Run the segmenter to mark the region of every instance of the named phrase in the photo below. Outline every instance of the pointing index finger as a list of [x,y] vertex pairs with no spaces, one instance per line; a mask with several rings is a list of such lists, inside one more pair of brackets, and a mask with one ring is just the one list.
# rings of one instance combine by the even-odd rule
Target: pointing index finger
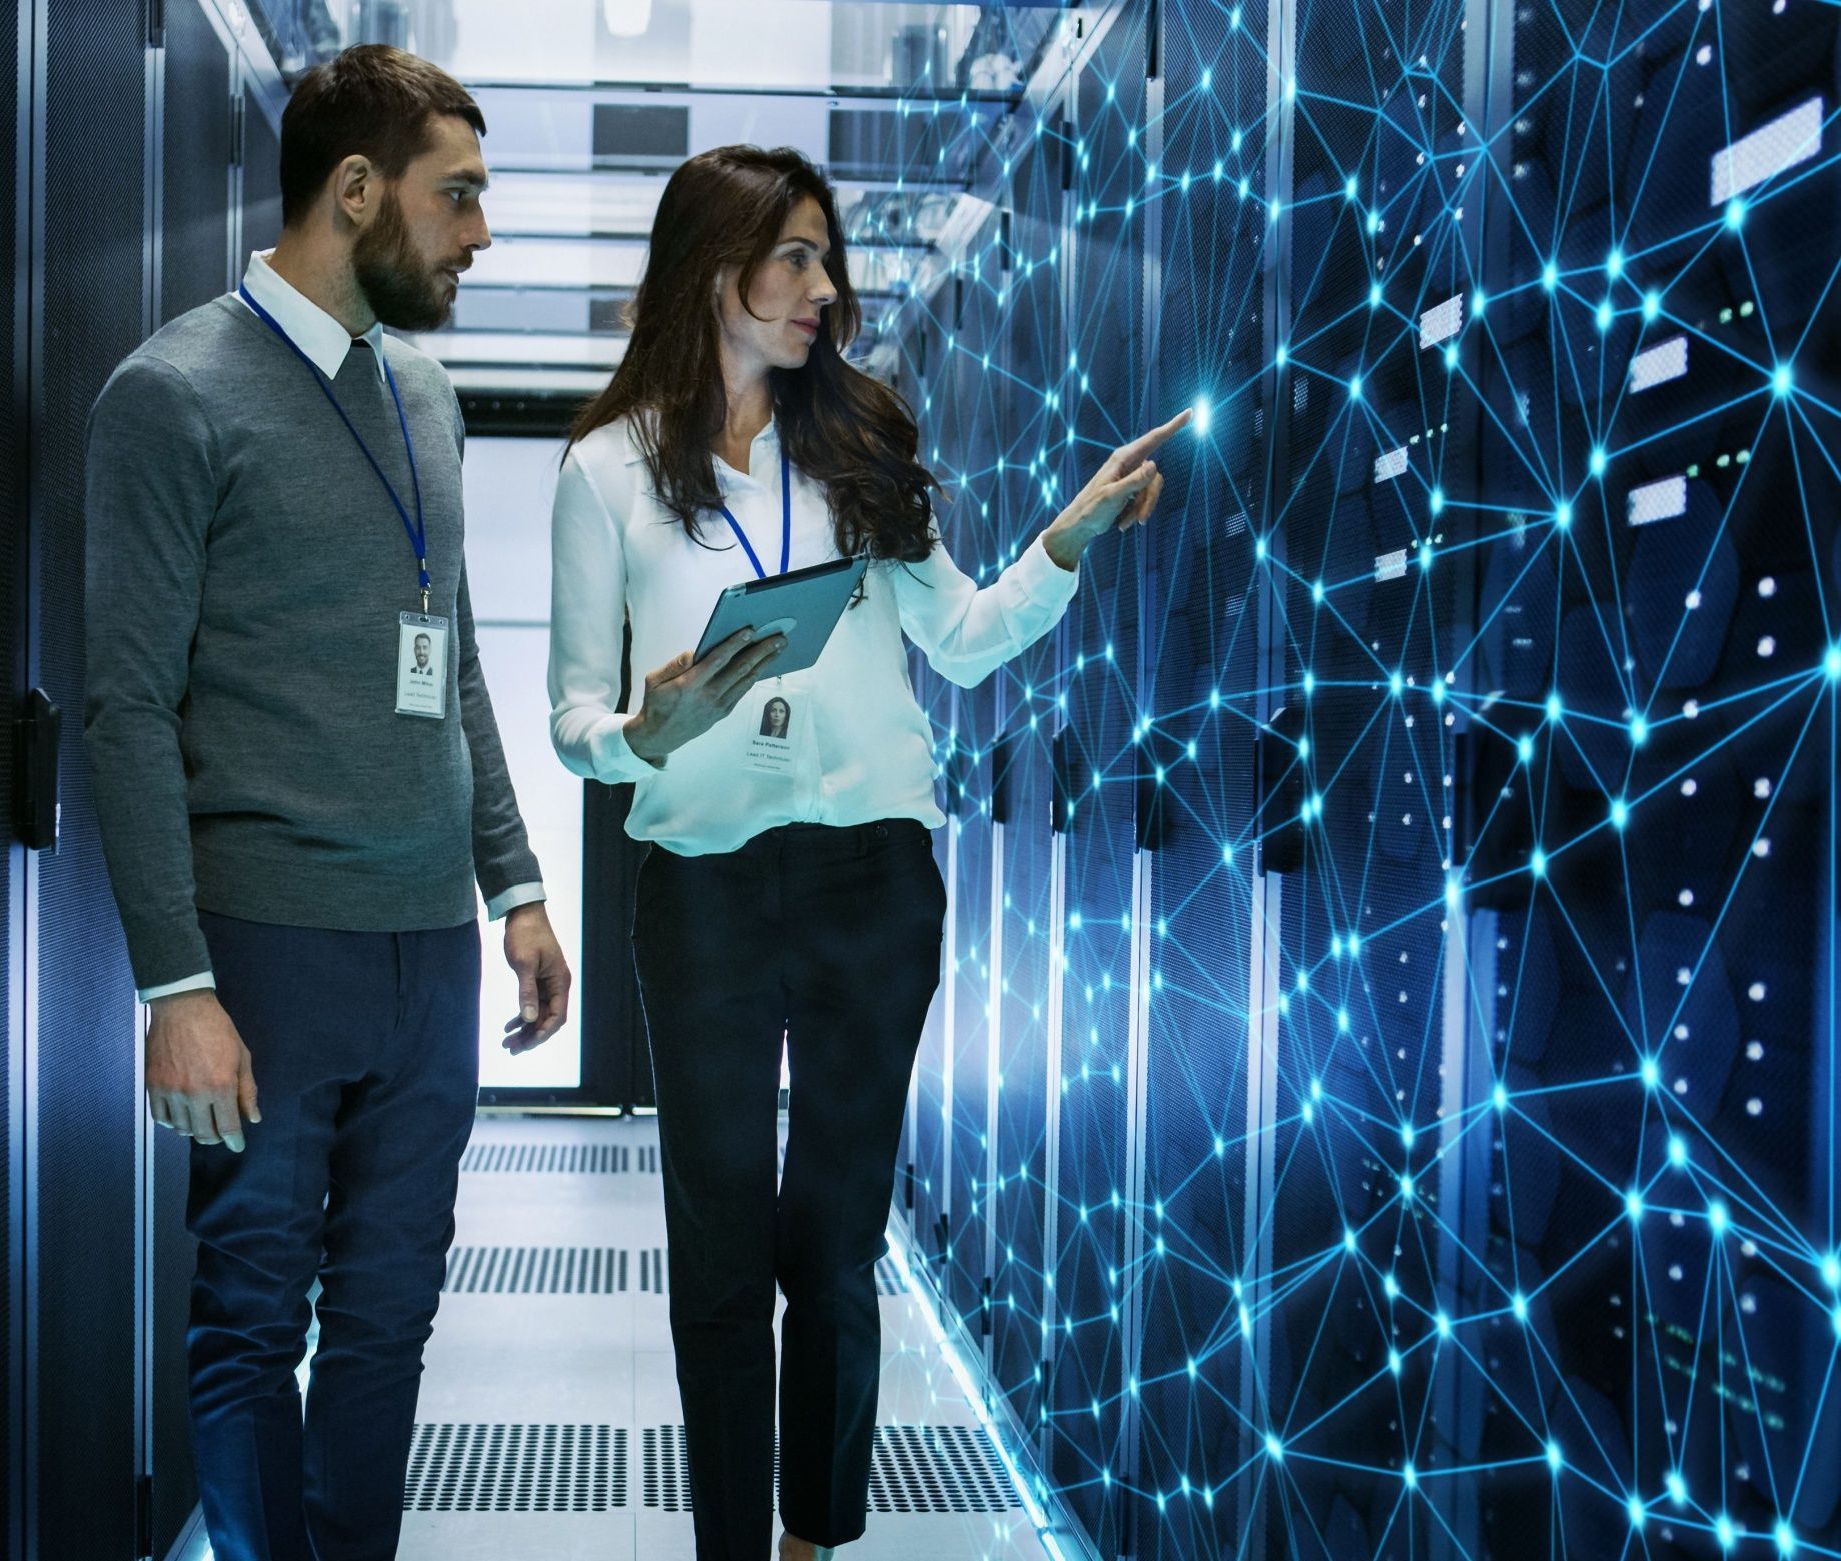
[[1128,469],[1162,444],[1188,424],[1194,416],[1193,408],[1185,408],[1182,412],[1164,424],[1147,432],[1120,450],[1121,464]]

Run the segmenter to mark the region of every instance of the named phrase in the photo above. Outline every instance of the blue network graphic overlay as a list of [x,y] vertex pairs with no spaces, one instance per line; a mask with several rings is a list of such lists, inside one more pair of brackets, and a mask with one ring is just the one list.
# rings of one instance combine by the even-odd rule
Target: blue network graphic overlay
[[[1061,17],[1025,90],[994,96],[922,79],[889,122],[906,198],[969,192],[935,246],[906,246],[909,292],[873,347],[917,412],[953,556],[986,582],[1017,556],[1115,446],[1188,404],[1198,417],[1160,460],[1169,486],[1153,523],[1090,550],[1076,602],[1058,633],[975,689],[952,687],[915,662],[953,818],[938,845],[952,894],[945,982],[924,1039],[902,1159],[913,1248],[963,1346],[980,1357],[1042,1511],[1102,1557],[1841,1556],[1841,1311],[1834,941],[1841,561],[1841,9],[1814,0],[1162,0]],[[898,198],[863,236],[907,245]]]

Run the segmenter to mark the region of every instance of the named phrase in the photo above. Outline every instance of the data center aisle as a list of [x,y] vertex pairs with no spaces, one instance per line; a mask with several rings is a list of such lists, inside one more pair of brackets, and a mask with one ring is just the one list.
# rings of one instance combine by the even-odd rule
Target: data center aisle
[[[400,1556],[403,1561],[446,1561],[514,1555],[529,1561],[688,1561],[694,1551],[667,1311],[664,1222],[655,1119],[481,1118],[463,1164],[455,1243],[421,1393]],[[1043,1561],[1048,1558],[987,1435],[943,1355],[922,1303],[904,1289],[896,1263],[885,1258],[879,1273],[885,1358],[868,1534],[840,1553],[854,1561]]]

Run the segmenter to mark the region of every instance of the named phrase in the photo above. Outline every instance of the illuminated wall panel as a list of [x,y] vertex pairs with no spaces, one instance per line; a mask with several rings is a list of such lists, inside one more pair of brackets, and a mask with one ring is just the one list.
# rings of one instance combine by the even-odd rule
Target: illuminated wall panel
[[950,497],[940,515],[955,557],[986,579],[1024,547],[1116,445],[1186,403],[1199,418],[1163,456],[1169,489],[1151,528],[1095,546],[1064,627],[975,693],[920,675],[955,805],[953,975],[916,1073],[914,1235],[1073,1554],[1107,1557],[1841,1554],[1841,1289],[1833,959],[1841,486],[1841,12],[1812,0],[1505,3],[1501,0],[1166,0],[1073,19],[1007,115],[974,104],[944,137],[990,210],[915,266],[895,359]]

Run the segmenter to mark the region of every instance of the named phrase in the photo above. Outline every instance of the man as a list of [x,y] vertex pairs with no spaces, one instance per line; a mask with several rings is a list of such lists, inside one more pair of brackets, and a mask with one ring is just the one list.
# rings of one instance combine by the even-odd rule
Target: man
[[[200,1242],[188,1337],[193,1435],[207,1525],[219,1561],[360,1561],[394,1554],[422,1357],[444,1276],[459,1165],[476,1109],[479,959],[475,881],[497,919],[522,993],[508,1048],[539,1045],[564,1022],[570,978],[548,922],[478,660],[462,550],[461,414],[441,367],[381,330],[438,326],[475,251],[487,246],[480,110],[451,77],[411,55],[367,45],[304,75],[284,115],[281,144],[284,233],[273,253],[251,257],[242,288],[170,323],[118,368],[91,414],[88,458],[88,739],[105,848],[141,996],[151,1004],[145,1077],[153,1120],[193,1139],[188,1225]],[[304,1417],[295,1379],[318,1277],[320,1335]],[[414,684],[403,674],[419,639],[441,677]]]
[[417,633],[414,640],[414,664],[411,670],[412,675],[431,679],[434,675],[434,670],[430,664],[431,648],[432,644],[431,637],[425,633]]

